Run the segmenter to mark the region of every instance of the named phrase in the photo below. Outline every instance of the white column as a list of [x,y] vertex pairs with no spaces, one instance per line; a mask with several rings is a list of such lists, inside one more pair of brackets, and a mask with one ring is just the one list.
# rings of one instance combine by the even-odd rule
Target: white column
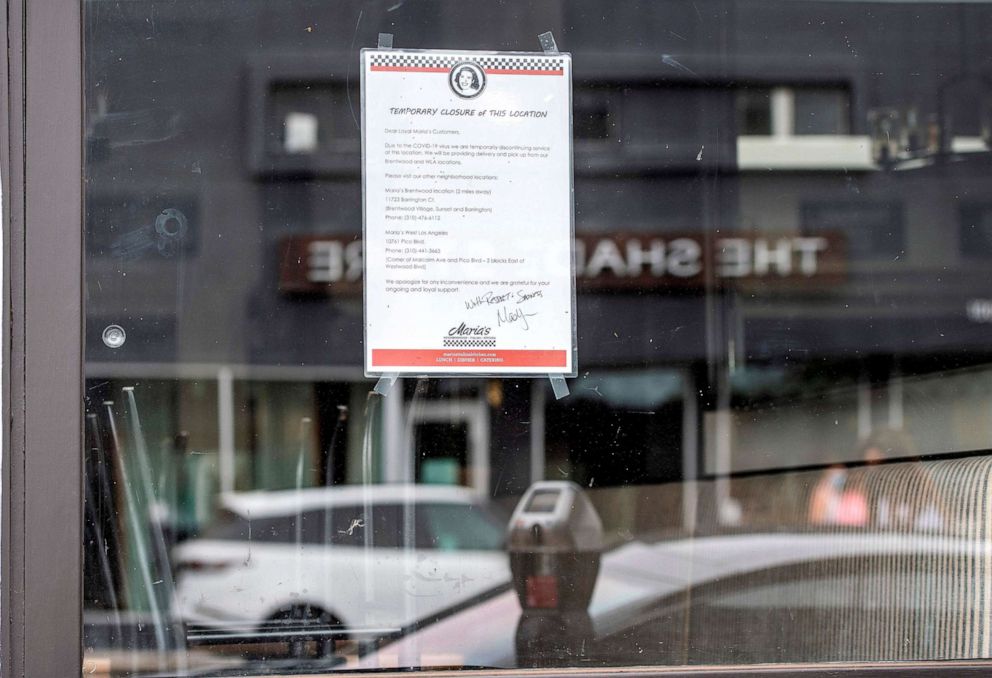
[[472,484],[475,491],[482,498],[490,496],[490,469],[491,463],[489,411],[482,388],[477,401],[471,405],[467,406],[470,410],[466,419],[469,423],[469,443],[471,447],[469,457],[471,467]]
[[777,87],[771,91],[771,117],[772,135],[780,139],[794,136],[794,107],[794,94],[791,88]]
[[406,483],[413,482],[413,466],[412,431],[404,431],[404,396],[402,378],[398,378],[384,399],[382,422],[382,438],[383,442],[382,457],[382,480],[388,483]]
[[234,411],[234,380],[232,370],[228,367],[223,367],[218,370],[217,379],[218,396],[219,466],[220,488],[221,492],[233,492],[235,488],[235,434]]
[[698,485],[698,454],[699,450],[698,421],[698,394],[695,387],[695,380],[691,371],[685,370],[682,375],[683,385],[682,454],[683,481],[682,486],[682,527],[685,534],[691,534],[695,528],[696,520]]
[[[719,525],[738,525],[741,517],[740,505],[732,498],[730,490],[731,483],[733,419],[731,407],[731,390],[729,368],[721,365],[717,379],[717,410],[715,414],[715,470],[716,474],[715,489]],[[734,355],[732,345],[729,350],[730,355]]]

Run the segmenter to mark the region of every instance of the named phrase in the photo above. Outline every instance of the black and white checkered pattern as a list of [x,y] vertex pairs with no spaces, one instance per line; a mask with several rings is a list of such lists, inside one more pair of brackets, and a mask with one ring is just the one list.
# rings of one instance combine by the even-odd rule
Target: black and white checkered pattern
[[463,60],[453,57],[438,55],[406,53],[398,53],[394,54],[377,54],[372,56],[371,63],[373,67],[379,66],[405,68],[450,68]]
[[521,70],[525,71],[550,70],[563,70],[563,59],[555,57],[488,56],[472,59],[456,56],[410,53],[372,54],[371,67],[416,68],[440,68],[449,69],[457,64],[465,62],[474,63],[486,70]]
[[559,58],[537,57],[524,57],[509,56],[505,57],[486,57],[478,60],[479,65],[485,70],[561,70],[563,61]]
[[454,338],[446,337],[443,341],[443,346],[448,347],[471,348],[483,348],[496,346],[496,340],[494,337],[476,338]]

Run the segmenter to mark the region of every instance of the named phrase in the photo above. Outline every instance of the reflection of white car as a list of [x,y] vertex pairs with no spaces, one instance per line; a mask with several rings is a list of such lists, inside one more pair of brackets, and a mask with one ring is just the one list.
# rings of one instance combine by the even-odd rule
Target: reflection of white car
[[510,580],[503,544],[505,525],[466,488],[418,485],[393,486],[379,485],[305,489],[298,491],[237,493],[222,496],[220,518],[200,537],[178,545],[173,553],[177,574],[177,606],[179,616],[187,623],[218,628],[250,625],[256,628],[268,621],[289,618],[321,619],[353,629],[396,629]]
[[[581,653],[542,657],[549,666],[771,664],[797,662],[963,659],[988,656],[990,596],[980,573],[987,572],[992,546],[985,538],[967,539],[926,533],[860,532],[749,534],[704,537],[652,543],[632,542],[604,555],[589,610],[593,630]],[[522,617],[517,593],[501,588],[415,629],[362,658],[349,661],[349,668],[365,669],[431,667],[519,668],[516,640]]]

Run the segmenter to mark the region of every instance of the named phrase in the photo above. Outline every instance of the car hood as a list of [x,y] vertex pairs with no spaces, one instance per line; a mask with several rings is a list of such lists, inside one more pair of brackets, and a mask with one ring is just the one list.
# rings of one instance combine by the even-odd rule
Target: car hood
[[[652,543],[630,542],[604,555],[589,610],[590,616],[598,633],[624,623],[636,609],[658,599],[697,586],[750,572],[831,558],[879,555],[908,555],[921,553],[920,535],[886,533],[827,534],[806,533],[717,536]],[[349,662],[348,669],[464,666],[515,667],[514,638],[521,610],[516,593],[511,589],[411,632],[364,657]],[[976,546],[972,540],[927,535],[925,551],[930,555],[962,553]]]

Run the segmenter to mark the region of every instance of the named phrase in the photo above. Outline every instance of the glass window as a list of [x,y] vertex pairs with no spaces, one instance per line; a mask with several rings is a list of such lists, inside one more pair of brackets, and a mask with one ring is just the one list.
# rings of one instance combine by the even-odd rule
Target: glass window
[[850,110],[849,96],[844,89],[812,88],[797,88],[794,92],[794,104],[795,134],[800,135],[849,135],[850,126],[849,122]]
[[616,102],[616,94],[607,87],[590,87],[578,89],[574,92],[573,113],[573,129],[574,137],[577,142],[588,140],[597,141],[613,139],[617,137]]
[[407,534],[413,532],[414,528],[407,527],[407,523],[412,523],[412,519],[404,516],[403,508],[398,505],[370,505],[366,506],[336,507],[328,512],[313,512],[307,515],[313,521],[309,539],[314,543],[325,543],[329,536],[322,535],[324,522],[329,518],[331,527],[330,542],[334,544],[383,548],[399,548],[407,544]]
[[898,261],[898,257],[905,251],[903,206],[897,202],[876,202],[843,199],[836,201],[806,201],[801,206],[802,230],[809,234],[836,233],[843,234],[847,255],[855,259],[885,258]]
[[971,258],[983,259],[992,257],[992,205],[979,203],[977,204],[962,204],[960,211],[961,216],[960,227],[960,247],[962,255]]
[[737,99],[739,134],[744,135],[770,135],[773,129],[772,118],[771,90],[760,88],[747,88],[738,92]]
[[473,506],[462,506],[450,504],[428,504],[423,507],[424,524],[427,540],[426,546],[444,551],[471,550],[502,550],[504,540],[505,524],[497,522],[496,518]]
[[850,96],[845,88],[831,87],[779,86],[773,88],[741,87],[736,94],[738,134],[742,136],[765,136],[773,134],[780,137],[819,135],[850,135]]
[[[84,1],[84,562],[83,629],[86,661],[116,675],[255,675],[441,668],[549,668],[992,660],[992,608],[989,488],[992,477],[992,300],[987,263],[992,251],[990,79],[992,5],[986,3],[736,0],[694,2],[432,3],[287,0]],[[549,316],[526,313],[537,283],[519,271],[552,275],[549,251],[574,261],[575,293],[554,310],[575,321],[575,375],[562,382],[542,373],[445,375],[415,370],[365,376],[367,295],[396,288],[441,326],[434,345],[407,349],[469,360],[504,350],[511,326],[536,351]],[[427,82],[386,126],[369,124],[370,89],[359,55],[388,31],[396,41],[375,72]],[[525,125],[541,116],[566,69],[527,67],[541,50],[535,26],[550,31],[571,60],[567,121],[540,140]],[[390,243],[367,236],[371,131],[388,132],[390,148]],[[511,227],[525,230],[536,266],[503,256]],[[555,137],[562,199],[536,169]],[[520,148],[487,148],[487,129],[518,131]],[[502,109],[484,97],[515,77],[522,83]],[[492,61],[455,65],[452,50],[485,50]],[[471,288],[449,263],[465,259],[485,282]],[[417,336],[417,323],[387,318],[397,340]],[[532,215],[551,202],[570,217],[553,224]],[[571,231],[571,249],[550,247],[551,227]],[[387,253],[403,260],[386,277],[374,262]]]

